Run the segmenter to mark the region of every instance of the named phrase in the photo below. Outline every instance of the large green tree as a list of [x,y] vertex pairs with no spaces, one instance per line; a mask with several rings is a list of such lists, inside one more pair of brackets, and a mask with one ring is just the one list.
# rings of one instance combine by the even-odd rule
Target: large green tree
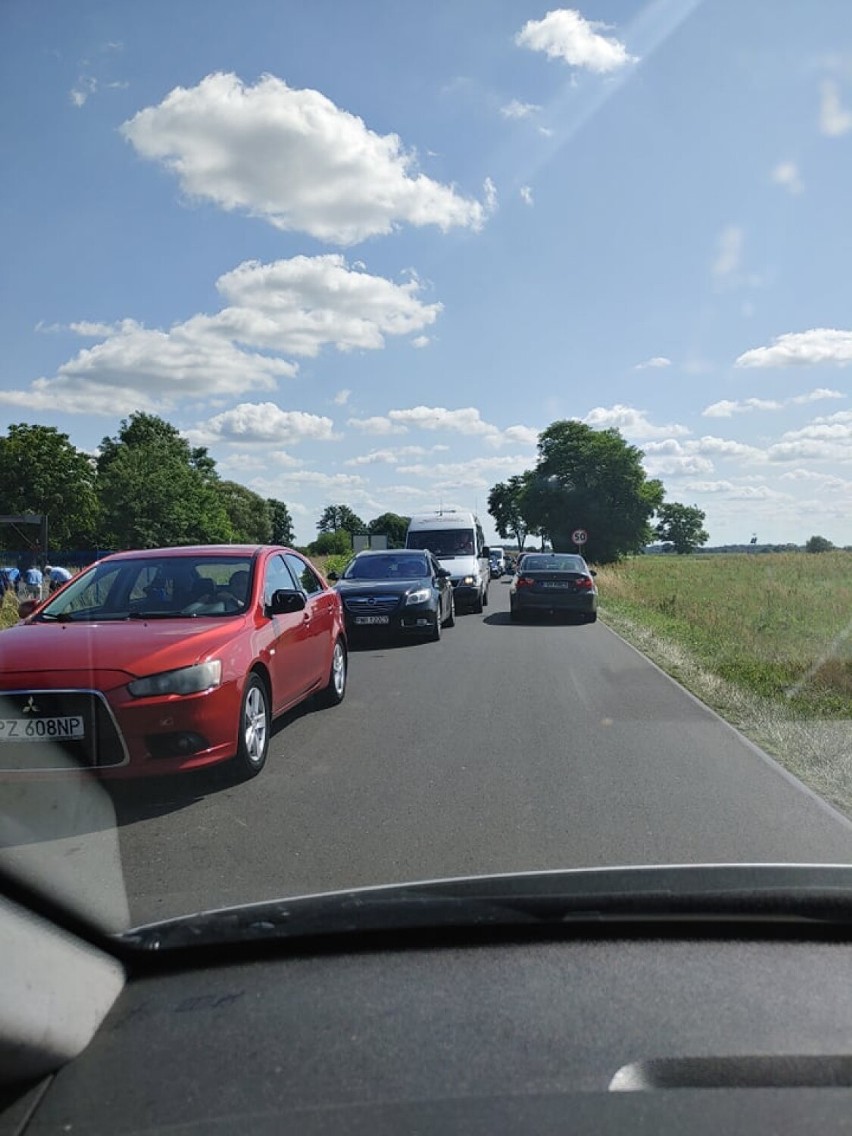
[[371,535],[386,535],[388,539],[388,546],[392,548],[404,546],[410,518],[390,512],[386,512],[370,521],[367,526],[367,532]]
[[292,546],[295,541],[295,536],[292,517],[287,505],[283,501],[273,498],[269,498],[266,503],[270,513],[271,529],[271,543],[287,546]]
[[[98,503],[95,491],[95,474],[92,459],[72,446],[68,436],[53,427],[21,423],[9,426],[6,436],[0,438],[0,514],[45,513],[48,518],[48,536],[51,547],[64,550],[91,547],[96,538],[98,521]],[[10,532],[0,534],[7,545],[20,546],[20,535]],[[33,529],[27,536],[37,541],[38,533]]]
[[583,553],[591,560],[600,563],[616,561],[628,553],[641,551],[652,537],[650,519],[662,504],[664,492],[662,482],[648,478],[642,465],[642,451],[627,443],[617,429],[597,430],[574,419],[553,422],[539,437],[539,458],[535,469],[527,475],[523,498],[524,516],[546,536],[556,551],[574,550],[571,533],[582,528],[589,534]]
[[680,555],[689,554],[709,540],[709,535],[702,526],[705,519],[705,512],[694,506],[687,506],[677,502],[665,502],[657,509],[657,524],[654,532],[660,540],[671,543],[675,552]]
[[367,526],[354,512],[348,505],[328,505],[324,510],[317,524],[317,530],[321,533],[329,533],[344,530],[350,534],[367,532]]
[[216,491],[229,519],[233,542],[269,544],[272,538],[272,520],[267,500],[244,485],[228,480],[221,480],[216,483]]
[[525,494],[530,474],[512,476],[506,481],[493,486],[488,495],[488,510],[495,522],[496,529],[500,537],[504,539],[512,538],[522,552],[528,535],[534,535],[538,531],[528,520],[525,514]]
[[97,480],[103,518],[103,542],[115,547],[152,547],[199,542],[206,543],[232,540],[233,530],[219,491],[214,462],[203,449],[192,449],[176,428],[157,416],[139,412],[124,420],[116,436],[103,438],[97,465]]

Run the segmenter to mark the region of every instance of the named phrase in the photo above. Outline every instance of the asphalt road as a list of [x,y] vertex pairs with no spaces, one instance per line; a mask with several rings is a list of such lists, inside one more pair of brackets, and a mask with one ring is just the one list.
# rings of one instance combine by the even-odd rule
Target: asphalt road
[[495,580],[485,614],[461,616],[439,643],[400,645],[377,643],[351,653],[348,697],[334,710],[299,710],[277,725],[266,770],[253,782],[217,790],[207,779],[183,778],[135,785],[118,797],[119,840],[133,923],[222,905],[348,887],[468,874],[605,865],[713,862],[852,862],[852,826],[599,622],[591,627],[542,622],[514,625],[508,619],[508,584]]

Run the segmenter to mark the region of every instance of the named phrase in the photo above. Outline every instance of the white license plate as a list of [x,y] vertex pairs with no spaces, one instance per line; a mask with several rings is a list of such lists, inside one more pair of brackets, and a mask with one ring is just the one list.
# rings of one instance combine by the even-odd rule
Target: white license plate
[[0,742],[27,742],[40,739],[57,740],[85,738],[85,724],[82,716],[74,715],[72,716],[29,719],[0,719]]
[[387,625],[389,622],[389,616],[383,615],[376,615],[372,616],[357,616],[354,621],[356,625]]
[[569,583],[545,581],[546,582],[542,582],[542,586],[546,588],[555,589],[567,589],[571,587]]

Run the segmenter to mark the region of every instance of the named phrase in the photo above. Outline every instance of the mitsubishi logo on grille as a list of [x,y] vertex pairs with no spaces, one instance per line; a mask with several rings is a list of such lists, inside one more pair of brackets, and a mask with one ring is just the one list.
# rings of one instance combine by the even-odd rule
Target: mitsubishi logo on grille
[[39,708],[35,703],[32,695],[31,694],[23,707],[23,713],[39,713]]

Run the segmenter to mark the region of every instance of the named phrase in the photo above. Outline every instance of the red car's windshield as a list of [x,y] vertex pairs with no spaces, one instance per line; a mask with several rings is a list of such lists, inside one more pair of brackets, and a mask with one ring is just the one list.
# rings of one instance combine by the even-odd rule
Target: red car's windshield
[[244,557],[183,557],[154,556],[144,559],[137,558],[103,562],[80,576],[39,612],[38,619],[75,621],[120,619],[138,617],[222,616],[235,614],[245,609],[249,598],[253,561]]

